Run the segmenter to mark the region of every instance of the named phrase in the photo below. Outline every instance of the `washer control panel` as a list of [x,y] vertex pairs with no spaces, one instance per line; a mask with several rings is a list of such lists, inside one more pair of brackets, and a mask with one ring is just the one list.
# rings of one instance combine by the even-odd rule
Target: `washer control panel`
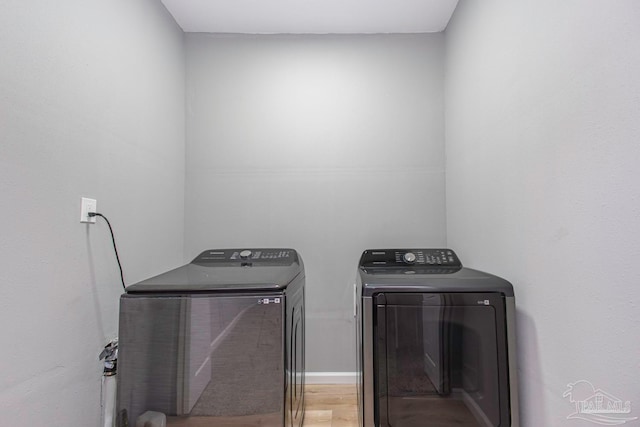
[[360,267],[366,268],[377,267],[405,267],[409,266],[455,268],[461,268],[462,264],[453,250],[449,249],[385,249],[381,250],[366,250],[363,254],[360,261]]
[[292,249],[268,248],[252,249],[233,249],[207,250],[203,252],[194,259],[191,263],[202,265],[219,265],[223,264],[228,265],[248,265],[252,264],[269,265],[289,265],[297,261],[297,252]]

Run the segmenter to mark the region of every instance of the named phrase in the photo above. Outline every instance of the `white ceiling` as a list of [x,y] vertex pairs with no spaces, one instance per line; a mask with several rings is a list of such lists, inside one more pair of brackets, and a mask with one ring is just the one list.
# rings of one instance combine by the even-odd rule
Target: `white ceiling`
[[162,0],[162,2],[185,32],[238,33],[265,34],[274,33],[411,33],[438,32],[444,30],[459,0]]

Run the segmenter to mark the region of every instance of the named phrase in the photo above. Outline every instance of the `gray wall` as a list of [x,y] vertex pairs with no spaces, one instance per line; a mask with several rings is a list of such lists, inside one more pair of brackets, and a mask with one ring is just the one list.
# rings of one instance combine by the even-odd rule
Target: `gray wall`
[[1,1],[0,28],[0,192],[2,196],[0,252],[0,323],[2,327],[2,348],[0,352],[0,426],[99,426],[101,365],[96,358],[107,340],[116,335],[120,280],[108,230],[104,222],[89,226],[79,223],[80,196],[93,197],[114,226],[127,284],[177,265],[183,262],[184,184],[184,74],[182,33],[158,1]]
[[309,371],[355,371],[352,285],[359,256],[364,249],[374,247],[439,246],[445,243],[444,190],[443,35],[309,36],[238,36],[187,35],[188,115],[185,252],[188,257],[212,247],[293,247],[301,252],[307,267],[307,366]]
[[518,339],[524,426],[594,425],[566,418],[576,406],[563,396],[568,384],[582,379],[623,400],[632,402],[633,415],[638,415],[640,396],[638,382],[640,275],[636,261],[640,255],[640,17],[640,3],[632,0],[609,1],[519,2],[462,0],[446,33],[447,243],[457,250],[467,266],[485,269],[510,279],[515,285],[518,310]]

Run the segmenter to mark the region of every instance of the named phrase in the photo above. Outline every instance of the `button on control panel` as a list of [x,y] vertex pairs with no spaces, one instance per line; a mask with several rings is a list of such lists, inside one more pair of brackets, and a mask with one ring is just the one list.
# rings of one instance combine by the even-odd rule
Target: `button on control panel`
[[414,253],[410,252],[406,252],[403,256],[403,261],[407,263],[407,264],[411,264],[415,263],[416,259],[416,255]]

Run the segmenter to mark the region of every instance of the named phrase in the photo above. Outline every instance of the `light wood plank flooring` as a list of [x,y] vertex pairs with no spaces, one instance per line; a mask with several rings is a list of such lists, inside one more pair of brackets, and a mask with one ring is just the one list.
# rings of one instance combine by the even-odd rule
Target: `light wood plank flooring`
[[[357,397],[355,385],[305,385],[305,415],[303,427],[358,427],[357,410]],[[208,417],[199,417],[169,417],[167,424],[173,427],[208,427],[212,425],[212,419]],[[274,426],[274,414],[277,420],[279,413],[271,414],[253,415],[242,417],[242,425],[249,426]],[[215,422],[216,427],[237,427],[240,420],[240,417],[216,417]]]
[[358,427],[357,408],[357,398],[355,385],[305,385],[305,399],[306,407],[303,427]]

